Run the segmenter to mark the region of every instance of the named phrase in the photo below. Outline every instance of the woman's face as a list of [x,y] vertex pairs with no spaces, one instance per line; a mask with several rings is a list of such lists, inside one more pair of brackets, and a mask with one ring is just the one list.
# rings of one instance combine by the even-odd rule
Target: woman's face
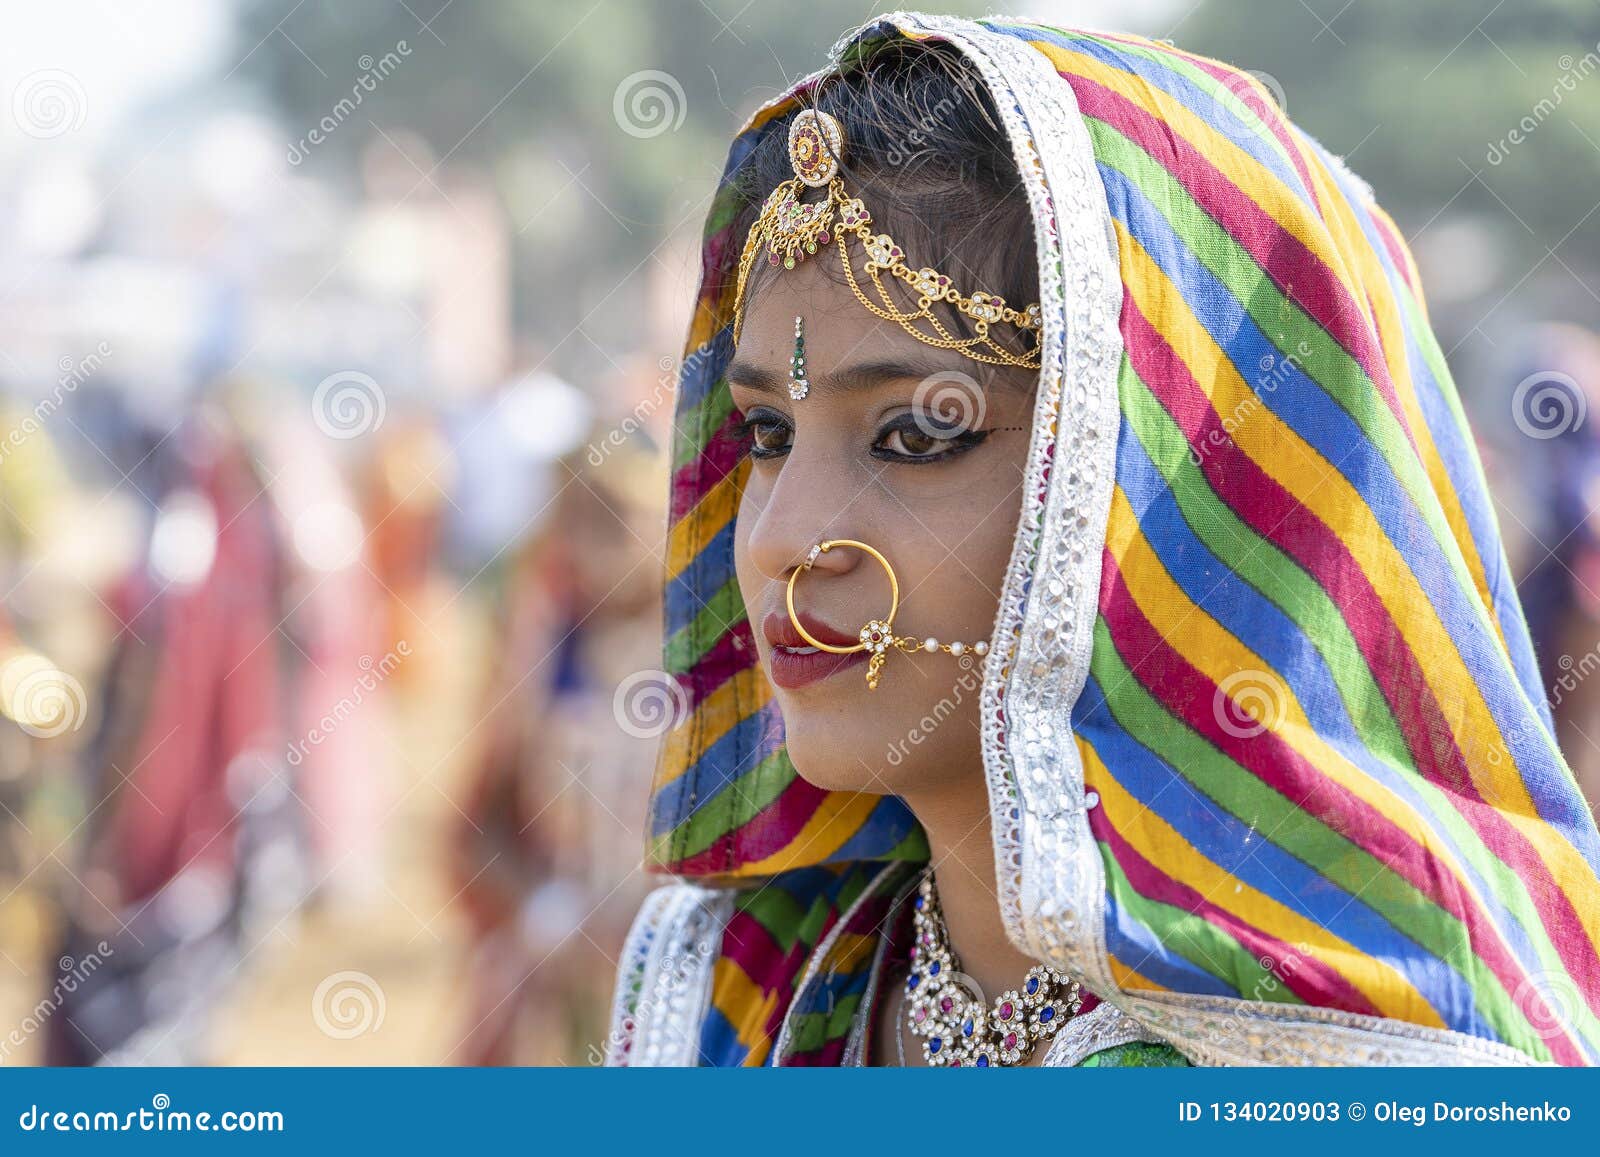
[[[736,520],[736,572],[763,668],[776,689],[791,757],[802,777],[822,788],[910,795],[982,777],[979,730],[982,661],[938,652],[889,650],[876,690],[868,691],[864,655],[793,655],[783,641],[797,642],[785,608],[786,583],[814,544],[825,539],[859,539],[880,550],[897,572],[901,603],[893,624],[896,634],[971,645],[992,635],[1000,590],[1017,526],[1037,371],[1005,368],[980,387],[978,362],[929,345],[870,313],[820,262],[838,260],[830,252],[770,277],[750,301],[728,377],[753,459]],[[868,619],[885,617],[891,604],[888,576],[875,558],[858,549],[836,546],[794,582],[795,609],[813,637],[848,646]],[[796,402],[787,391],[797,315],[803,319],[808,395]]]

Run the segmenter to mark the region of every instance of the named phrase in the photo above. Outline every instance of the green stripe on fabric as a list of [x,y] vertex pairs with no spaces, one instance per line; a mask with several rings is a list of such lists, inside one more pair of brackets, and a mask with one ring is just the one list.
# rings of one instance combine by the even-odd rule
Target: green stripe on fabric
[[663,660],[668,674],[682,674],[691,671],[701,660],[745,614],[745,605],[735,576],[718,589],[690,621],[668,638],[664,647]]
[[736,408],[725,378],[719,378],[695,407],[677,419],[680,429],[695,431],[696,437],[681,436],[673,439],[673,454],[672,469],[675,473],[692,462],[699,456],[710,439],[725,423]]
[[[1462,590],[1476,600],[1477,589],[1421,461],[1399,419],[1362,368],[1341,343],[1279,287],[1237,240],[1199,205],[1171,172],[1110,124],[1085,115],[1098,160],[1121,172],[1142,191],[1192,253],[1223,285],[1278,351],[1347,412],[1388,464],[1447,559]],[[1252,367],[1233,367],[1258,398],[1261,392]],[[1279,421],[1292,431],[1293,422],[1273,412]]]
[[[1565,968],[1534,906],[1525,882],[1489,849],[1442,789],[1417,772],[1409,749],[1345,621],[1322,586],[1296,562],[1246,524],[1217,496],[1189,455],[1189,442],[1124,356],[1118,392],[1128,423],[1167,484],[1192,532],[1241,579],[1274,604],[1303,631],[1324,658],[1355,727],[1371,754],[1403,774],[1426,806],[1421,816],[1449,833],[1462,858],[1492,887],[1532,944],[1542,967],[1557,972]],[[1548,1051],[1518,1010],[1515,1030],[1506,1023],[1506,1041],[1542,1054]],[[1512,1038],[1534,1034],[1525,1045]],[[1498,978],[1494,985],[1502,997],[1506,991]],[[1586,1020],[1600,1024],[1585,1008]]]
[[[1121,911],[1151,931],[1151,938],[1205,972],[1236,989],[1244,998],[1271,999],[1284,1003],[1304,1003],[1269,969],[1263,968],[1258,957],[1224,929],[1178,907],[1143,895],[1128,880],[1109,845],[1098,843],[1105,866],[1107,888]],[[1126,959],[1122,963],[1137,971],[1140,963]]]
[[[1107,695],[1107,708],[1133,739],[1162,759],[1182,782],[1228,814],[1253,827],[1265,841],[1303,863],[1384,918],[1398,932],[1458,974],[1473,993],[1479,1015],[1501,1035],[1515,1031],[1523,1019],[1501,983],[1490,968],[1472,952],[1465,924],[1367,851],[1292,802],[1216,748],[1152,697],[1116,650],[1103,619],[1097,621],[1092,667],[1095,678]],[[1314,924],[1321,921],[1302,908],[1299,913]]]
[[839,997],[835,1002],[831,1011],[799,1014],[793,1018],[791,1032],[791,1052],[803,1054],[817,1050],[849,1032],[854,1014],[861,1001],[861,992],[852,992]]
[[676,828],[674,848],[680,858],[688,858],[702,853],[725,835],[742,827],[779,798],[797,776],[785,748],[780,748],[719,790],[713,798],[703,804]]
[[[1175,54],[1150,47],[1109,39],[1074,29],[1055,29],[1067,39],[1096,43],[1117,53],[1143,58],[1184,78],[1217,100],[1239,113],[1241,118],[1279,157],[1290,170],[1298,173],[1298,167],[1271,125],[1260,116],[1255,107],[1240,94],[1236,93],[1210,72]],[[1185,98],[1168,92],[1170,97],[1210,125],[1210,118],[1192,106]]]

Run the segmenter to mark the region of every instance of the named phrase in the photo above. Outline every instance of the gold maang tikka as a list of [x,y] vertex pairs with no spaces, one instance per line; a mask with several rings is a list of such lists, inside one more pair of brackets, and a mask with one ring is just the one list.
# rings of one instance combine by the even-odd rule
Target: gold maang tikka
[[[888,234],[872,232],[872,216],[860,199],[848,194],[838,174],[844,148],[844,131],[836,117],[809,107],[795,114],[788,131],[788,154],[795,176],[774,187],[747,236],[739,266],[733,327],[734,342],[738,342],[749,274],[764,244],[770,265],[791,269],[838,236],[841,262],[852,294],[876,316],[896,323],[925,344],[953,350],[981,362],[1035,369],[1040,367],[1041,309],[1036,302],[1019,311],[994,294],[982,291],[962,296],[948,276],[932,268],[910,269],[900,248]],[[946,301],[973,320],[974,337],[964,338],[952,333],[932,311],[933,304]],[[992,340],[989,327],[1002,323],[1013,324],[1032,337],[1023,353],[1017,353]],[[856,237],[865,251],[864,268],[882,303],[870,301],[858,281],[846,241]],[[880,276],[884,271],[903,282],[916,294],[917,310],[907,313],[896,306]],[[825,198],[809,202],[800,200],[807,188],[825,188]]]
[[[970,645],[959,642],[942,642],[932,636],[920,639],[910,636],[896,636],[892,623],[899,606],[899,586],[894,570],[882,553],[864,542],[851,539],[823,540],[811,547],[804,562],[790,574],[786,594],[787,610],[795,629],[807,644],[829,653],[848,654],[864,650],[871,651],[866,677],[869,690],[875,690],[890,647],[905,652],[944,652],[959,658],[969,653],[982,660],[989,652],[988,643],[981,640]],[[888,576],[891,589],[891,606],[885,618],[869,620],[860,630],[858,644],[841,646],[820,642],[807,631],[796,614],[794,602],[794,585],[800,574],[810,569],[820,555],[836,547],[854,547],[867,553],[877,560]]]

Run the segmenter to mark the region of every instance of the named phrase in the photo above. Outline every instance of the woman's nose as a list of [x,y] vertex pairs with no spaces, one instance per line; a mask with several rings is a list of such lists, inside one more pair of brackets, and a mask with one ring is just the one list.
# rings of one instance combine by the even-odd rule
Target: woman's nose
[[[746,547],[755,569],[771,580],[786,582],[794,568],[803,565],[815,545],[828,539],[858,537],[852,518],[852,497],[846,490],[839,470],[811,469],[791,458],[787,460],[760,510],[752,512],[746,509],[743,516],[755,515]],[[844,575],[860,564],[853,551],[834,550],[818,554],[811,568],[819,573]]]

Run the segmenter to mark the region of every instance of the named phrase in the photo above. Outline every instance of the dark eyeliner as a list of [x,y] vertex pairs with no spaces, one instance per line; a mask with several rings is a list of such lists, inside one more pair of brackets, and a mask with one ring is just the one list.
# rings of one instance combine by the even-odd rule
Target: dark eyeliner
[[877,442],[897,431],[917,433],[939,438],[950,443],[948,448],[940,452],[920,456],[908,455],[882,449],[875,442],[868,452],[881,461],[914,465],[923,465],[944,462],[981,444],[989,435],[989,430],[963,430],[958,427],[951,427],[947,435],[940,432],[940,423],[908,413],[888,422],[879,431]]

